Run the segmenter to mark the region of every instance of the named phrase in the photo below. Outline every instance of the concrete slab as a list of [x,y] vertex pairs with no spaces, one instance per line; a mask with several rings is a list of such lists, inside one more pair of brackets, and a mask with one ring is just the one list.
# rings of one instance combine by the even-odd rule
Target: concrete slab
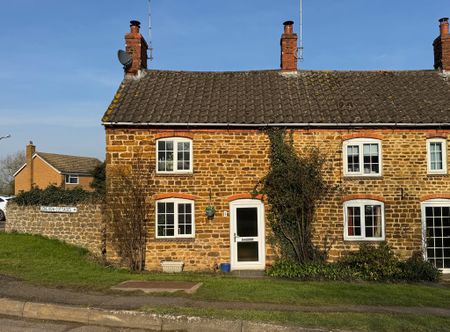
[[193,294],[201,287],[202,283],[189,282],[179,281],[149,281],[130,280],[121,283],[115,286],[111,287],[112,290],[127,291],[141,291],[146,293],[169,292],[171,293],[179,291],[183,291],[189,294]]
[[21,317],[23,313],[24,303],[24,302],[4,298],[0,298],[0,306],[2,314],[7,315],[17,316]]
[[89,311],[84,308],[77,308],[69,306],[53,304],[49,304],[26,302],[23,308],[23,318],[37,319],[52,320],[56,317],[61,321],[65,321],[83,323],[89,323]]

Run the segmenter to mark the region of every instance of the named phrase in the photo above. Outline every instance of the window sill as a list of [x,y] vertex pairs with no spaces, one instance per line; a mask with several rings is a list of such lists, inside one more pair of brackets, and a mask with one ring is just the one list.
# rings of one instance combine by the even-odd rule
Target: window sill
[[155,173],[155,176],[158,177],[191,177],[195,174],[192,172],[190,173]]
[[450,174],[446,173],[428,173],[427,176],[430,177],[446,177]]
[[383,180],[383,176],[381,175],[372,176],[362,175],[354,175],[356,176],[350,175],[344,175],[343,178],[343,180]]
[[359,243],[365,243],[380,242],[384,242],[385,240],[385,238],[367,239],[356,239],[344,238],[344,242]]
[[185,238],[181,238],[174,237],[170,238],[154,238],[153,240],[156,242],[178,242],[183,243],[187,242],[187,243],[196,241],[195,240],[195,237]]

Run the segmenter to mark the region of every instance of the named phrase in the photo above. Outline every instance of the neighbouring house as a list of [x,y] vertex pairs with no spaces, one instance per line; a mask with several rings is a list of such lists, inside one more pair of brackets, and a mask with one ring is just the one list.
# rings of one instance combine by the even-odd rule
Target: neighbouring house
[[[208,270],[223,262],[230,262],[233,270],[263,269],[274,261],[274,251],[268,240],[270,229],[266,219],[268,207],[263,197],[251,195],[252,188],[269,170],[269,141],[264,129],[268,127],[283,127],[292,131],[295,149],[300,153],[310,147],[317,147],[326,159],[325,178],[342,189],[323,200],[318,208],[314,224],[314,241],[319,246],[329,245],[329,259],[334,260],[347,252],[357,249],[361,243],[377,243],[385,241],[402,257],[409,257],[416,251],[423,251],[426,258],[445,272],[450,272],[450,178],[448,172],[448,141],[450,137],[450,39],[448,18],[440,19],[440,34],[434,41],[434,70],[390,71],[310,71],[297,69],[297,36],[293,31],[293,21],[285,22],[281,42],[281,68],[277,70],[230,72],[191,72],[147,69],[147,45],[139,30],[139,22],[131,21],[131,30],[125,37],[127,50],[133,62],[125,70],[125,77],[102,120],[106,133],[106,149],[107,175],[117,166],[132,166],[139,160],[145,160],[146,170],[139,169],[140,176],[152,182],[148,197],[151,210],[149,217],[146,259],[146,269],[157,270],[163,260],[183,261],[187,270]],[[205,215],[205,208],[211,204],[217,211],[211,219]],[[110,185],[109,191],[120,196]]]
[[16,195],[21,192],[28,191],[35,187],[44,189],[50,185],[55,185],[68,189],[72,189],[76,187],[80,187],[86,190],[93,190],[90,186],[93,179],[92,172],[102,162],[96,158],[64,155],[42,152],[37,152],[35,146],[31,142],[26,147],[26,163],[14,174],[15,192]]

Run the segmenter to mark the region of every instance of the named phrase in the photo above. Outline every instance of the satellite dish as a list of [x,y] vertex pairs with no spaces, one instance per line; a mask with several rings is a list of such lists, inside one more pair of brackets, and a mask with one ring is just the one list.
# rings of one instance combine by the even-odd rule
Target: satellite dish
[[132,63],[132,59],[130,54],[123,50],[119,50],[118,53],[118,58],[120,62],[124,67],[124,69],[126,69],[130,67]]

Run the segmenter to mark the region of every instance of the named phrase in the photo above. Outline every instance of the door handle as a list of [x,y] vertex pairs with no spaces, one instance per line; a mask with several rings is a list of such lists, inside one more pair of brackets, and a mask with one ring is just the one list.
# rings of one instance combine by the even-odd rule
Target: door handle
[[237,239],[237,235],[235,232],[234,234],[234,241],[235,243]]

